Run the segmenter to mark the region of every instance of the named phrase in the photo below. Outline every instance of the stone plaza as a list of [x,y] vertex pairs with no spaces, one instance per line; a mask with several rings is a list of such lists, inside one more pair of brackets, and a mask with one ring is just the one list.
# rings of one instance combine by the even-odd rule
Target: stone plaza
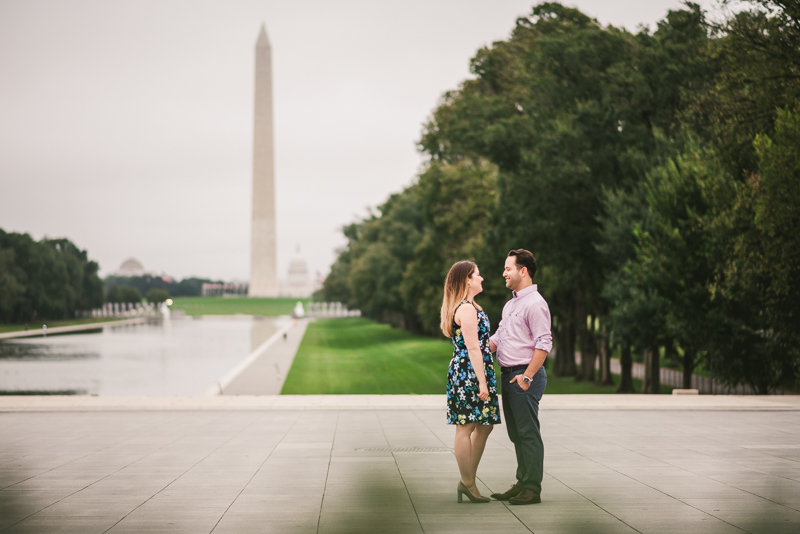
[[[800,531],[800,401],[799,397],[545,395],[541,415],[546,451],[542,504],[516,507],[496,501],[486,504],[456,503],[457,466],[452,454],[453,428],[444,423],[444,396],[279,396],[275,395],[180,398],[68,397],[0,397],[0,533],[76,532],[277,533],[473,533],[488,532],[517,533],[742,533],[794,533]],[[505,490],[513,481],[515,457],[504,427],[499,425],[491,435],[479,472],[479,489],[485,494]]]

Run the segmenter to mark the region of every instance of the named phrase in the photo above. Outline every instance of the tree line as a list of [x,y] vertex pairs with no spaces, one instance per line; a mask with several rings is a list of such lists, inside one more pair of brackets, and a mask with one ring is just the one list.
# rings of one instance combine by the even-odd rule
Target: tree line
[[179,281],[168,277],[146,274],[139,276],[122,276],[110,275],[105,278],[104,283],[108,302],[141,302],[143,294],[151,302],[161,302],[170,297],[195,296],[201,296],[203,283],[223,283],[219,281],[194,277],[186,278]]
[[89,260],[87,253],[65,238],[34,240],[29,234],[9,233],[0,229],[0,323],[23,323],[43,319],[64,319],[74,317],[77,312],[99,308],[106,302],[135,303],[142,302],[144,296],[149,302],[162,302],[171,296],[201,296],[202,284],[213,280],[191,278],[175,281],[164,277],[148,275],[130,277],[107,276],[104,281],[98,276],[99,265],[94,261]]
[[782,0],[751,0],[740,11],[712,19],[694,3],[669,12],[653,31],[644,28],[635,33],[601,24],[576,9],[545,2],[517,20],[510,37],[478,51],[471,61],[472,76],[444,95],[423,128],[419,146],[428,161],[412,185],[391,196],[371,216],[344,227],[347,245],[340,251],[322,290],[324,300],[345,302],[366,315],[416,332],[437,335],[443,278],[452,263],[469,257],[477,261],[486,280],[480,300],[496,326],[508,294],[500,275],[507,250],[526,247],[536,255],[540,268],[535,281],[550,304],[556,348],[555,374],[608,383],[610,354],[619,354],[623,369],[619,391],[631,391],[631,360],[645,362],[644,392],[659,392],[659,367],[665,363],[682,367],[687,388],[693,372],[707,372],[731,385],[745,383],[761,394],[796,385],[800,365],[800,236],[800,66],[800,5]]
[[88,259],[86,251],[80,249],[67,239],[43,239],[35,242],[28,234],[8,233],[0,229],[0,322],[21,323],[41,319],[58,319],[72,317],[77,310],[89,310],[101,306],[104,301],[103,284],[98,275],[99,265]]

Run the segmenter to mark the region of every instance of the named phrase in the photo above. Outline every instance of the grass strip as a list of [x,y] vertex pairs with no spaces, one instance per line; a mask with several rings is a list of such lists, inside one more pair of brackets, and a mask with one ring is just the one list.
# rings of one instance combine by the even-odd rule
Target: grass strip
[[[309,325],[282,390],[281,394],[444,394],[446,390],[446,375],[453,351],[452,343],[448,339],[416,336],[402,330],[364,318],[318,320]],[[583,394],[614,393],[617,386],[598,386],[591,382],[577,382],[571,377],[555,377],[549,376],[545,394]],[[641,391],[641,381],[633,380],[636,391]],[[662,387],[662,393],[670,393],[672,388]],[[552,365],[552,360],[548,360],[547,366]]]
[[211,315],[231,315],[238,314],[264,316],[272,316],[289,315],[299,300],[306,306],[311,299],[287,298],[259,298],[237,297],[174,297],[170,310],[184,310],[188,316]]
[[362,318],[343,318],[317,321],[309,325],[282,390],[281,394],[432,394],[443,393],[447,369],[452,353],[452,345],[449,341],[415,336],[403,330]]

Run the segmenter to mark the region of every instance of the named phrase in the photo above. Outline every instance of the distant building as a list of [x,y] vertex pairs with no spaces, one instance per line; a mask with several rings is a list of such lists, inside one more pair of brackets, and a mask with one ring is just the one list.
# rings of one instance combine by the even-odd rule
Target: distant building
[[248,295],[248,284],[240,283],[203,283],[201,289],[201,296],[218,296],[243,297]]
[[122,263],[115,276],[126,277],[133,277],[142,276],[145,274],[145,270],[141,262],[133,258],[129,258]]
[[298,246],[298,248],[290,262],[287,278],[279,283],[279,296],[283,297],[302,298],[310,297],[319,287],[318,281],[310,276],[307,264],[305,257],[301,254]]

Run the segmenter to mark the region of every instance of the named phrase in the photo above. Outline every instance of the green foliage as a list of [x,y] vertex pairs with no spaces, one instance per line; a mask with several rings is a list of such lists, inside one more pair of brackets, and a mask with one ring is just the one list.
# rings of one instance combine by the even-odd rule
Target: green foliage
[[792,105],[800,99],[800,8],[797,3],[778,0],[750,0],[751,8],[742,10],[722,23],[710,25],[709,30],[719,35],[712,42],[708,64],[715,73],[713,81],[697,89],[693,103],[685,115],[686,122],[712,144],[721,157],[721,161],[735,179],[758,170],[758,158],[752,141],[760,134],[772,135],[778,110]]
[[[423,133],[421,145],[435,160],[454,161],[467,155],[485,157],[500,168],[497,208],[486,232],[496,249],[482,256],[494,265],[500,265],[507,249],[523,247],[533,251],[541,266],[538,282],[551,307],[560,353],[569,360],[577,336],[585,353],[595,347],[594,332],[586,329],[586,314],[596,318],[607,314],[602,290],[611,268],[597,247],[603,241],[604,191],[633,188],[662,150],[660,132],[674,129],[673,121],[683,105],[681,91],[708,76],[701,64],[707,40],[699,7],[671,13],[652,36],[645,31],[635,36],[612,27],[604,28],[577,10],[550,3],[536,6],[531,17],[519,19],[510,39],[479,51],[472,64],[476,79],[464,82],[459,90],[447,94]],[[490,310],[497,310],[506,295],[491,292]],[[556,374],[569,374],[575,366],[567,361],[564,367],[556,367]]]
[[142,294],[146,294],[149,290],[154,288],[166,290],[173,296],[202,296],[202,283],[223,283],[220,281],[215,281],[208,279],[194,278],[187,278],[179,281],[175,281],[168,277],[164,276],[155,276],[147,274],[141,276],[123,277],[112,275],[107,276],[104,281],[104,285],[107,293],[115,286],[127,286],[135,288]]
[[162,289],[154,288],[147,291],[146,297],[147,301],[151,303],[161,303],[165,301],[169,298],[169,291]]
[[778,110],[773,136],[758,135],[754,143],[760,170],[745,182],[730,182],[718,184],[716,191],[718,205],[714,218],[708,221],[716,258],[716,276],[711,290],[724,311],[720,318],[721,328],[716,340],[721,356],[711,370],[732,383],[746,382],[762,393],[796,383],[800,369],[800,333],[797,328],[800,311],[800,241],[796,230],[800,225],[800,111]]
[[109,302],[131,303],[134,304],[142,302],[142,294],[138,289],[128,286],[113,286],[107,290],[106,301]]
[[366,316],[419,332],[434,334],[438,331],[442,287],[448,270],[454,262],[475,257],[483,247],[483,231],[496,204],[497,168],[485,161],[465,160],[452,164],[432,162],[414,185],[395,195],[379,208],[380,216],[375,215],[361,222],[349,226],[344,230],[349,242],[334,264],[319,299],[346,302],[350,307],[360,309]]
[[36,242],[28,234],[6,233],[0,229],[0,322],[25,322],[37,319],[60,319],[74,316],[76,311],[93,309],[102,305],[103,299],[102,283],[97,275],[99,268],[96,262],[88,261],[87,252],[79,249],[67,239],[46,239]]
[[[423,236],[414,251],[413,260],[407,264],[401,285],[405,306],[418,317],[423,332],[434,335],[439,333],[441,301],[444,282],[449,269],[455,262],[466,259],[475,259],[485,245],[483,233],[492,211],[496,208],[497,196],[497,169],[486,161],[475,163],[467,160],[451,165],[434,162],[421,174],[414,190],[417,202],[423,215]],[[489,271],[483,275],[488,278],[500,274]]]
[[[762,394],[794,383],[798,377],[800,258],[800,152],[800,6],[777,0],[756,0],[721,22],[709,22],[696,3],[669,12],[652,33],[645,28],[635,34],[599,23],[575,9],[549,2],[534,7],[530,16],[519,18],[509,38],[477,51],[471,65],[473,76],[445,94],[421,133],[420,148],[430,158],[415,184],[390,198],[375,216],[347,227],[348,246],[341,253],[322,292],[363,310],[369,316],[420,332],[435,333],[443,278],[452,261],[475,258],[486,278],[481,303],[496,324],[508,293],[498,275],[508,249],[523,247],[535,252],[540,268],[535,280],[551,306],[558,356],[553,375],[575,376],[575,348],[591,363],[609,327],[611,341],[638,358],[644,351],[657,371],[660,352],[683,363],[685,380],[698,365],[732,384],[747,382]],[[587,365],[581,379],[593,378],[593,366]]]

